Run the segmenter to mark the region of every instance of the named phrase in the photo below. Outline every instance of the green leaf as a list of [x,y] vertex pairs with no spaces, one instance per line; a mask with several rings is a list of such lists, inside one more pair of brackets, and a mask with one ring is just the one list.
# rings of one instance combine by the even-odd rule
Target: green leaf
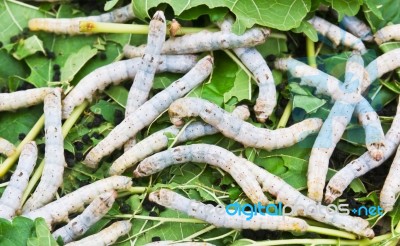
[[125,87],[121,86],[113,86],[111,87],[105,91],[105,93],[122,107],[125,108],[129,92],[128,91]]
[[306,21],[302,21],[300,26],[291,30],[292,31],[296,33],[303,33],[314,42],[317,42],[318,40],[318,35],[316,30],[310,23]]
[[63,82],[67,81],[67,82],[71,81],[78,72],[85,64],[87,62],[93,57],[97,54],[97,49],[93,49],[89,47],[91,46],[85,45],[87,46],[84,46],[75,53],[71,53],[68,57],[64,64],[61,68],[61,81]]
[[198,19],[198,18],[206,13],[209,17],[212,22],[215,22],[220,20],[227,14],[229,10],[227,8],[219,7],[210,9],[208,6],[204,5],[199,5],[183,12],[179,15],[179,18],[185,20],[191,20]]
[[234,81],[233,87],[223,95],[224,101],[226,104],[233,97],[237,98],[238,101],[247,100],[251,100],[252,90],[251,78],[244,70],[240,69],[236,72],[236,77]]
[[45,55],[45,51],[43,46],[43,42],[35,35],[34,35],[25,40],[21,40],[18,44],[16,51],[13,53],[13,57],[17,59],[17,60],[21,60],[24,58],[36,53],[36,52],[41,51]]
[[293,108],[301,108],[305,110],[307,114],[308,113],[309,113],[317,112],[315,111],[324,105],[325,105],[326,101],[327,100],[316,98],[318,97],[312,96],[307,96],[299,95],[295,95],[293,98]]
[[28,218],[22,217],[15,217],[11,222],[0,217],[0,244],[3,245],[17,246],[22,245],[26,245],[29,237],[34,226],[34,222]]
[[58,246],[58,245],[56,241],[53,237],[48,228],[44,219],[42,218],[37,218],[34,223],[35,223],[35,231],[33,235],[28,240],[27,245],[30,246],[39,246],[37,245],[44,246]]
[[105,120],[111,123],[113,123],[115,119],[114,112],[115,114],[115,110],[122,110],[122,107],[113,103],[108,102],[103,100],[100,100],[99,102],[94,105],[90,107],[90,109],[93,113],[102,115]]
[[170,5],[174,11],[175,15],[179,16],[183,12],[192,8],[203,4],[207,5],[210,9],[218,7],[227,7],[236,16],[236,20],[232,28],[233,32],[240,34],[244,32],[246,28],[250,28],[256,24],[282,30],[289,30],[298,27],[311,7],[311,0],[283,0],[279,1],[275,0],[244,0],[240,1],[218,0],[208,0],[204,1],[198,0],[184,0],[180,1],[162,0],[145,0],[143,1],[133,1],[133,8],[136,16],[141,19],[149,18],[148,10],[162,3],[166,3]]
[[108,11],[112,9],[119,1],[120,0],[111,0],[107,1],[104,7],[104,11]]
[[400,2],[395,0],[366,0],[365,3],[366,8],[364,8],[364,13],[366,18],[370,25],[371,29],[375,32],[380,29],[387,25],[392,24],[400,24],[400,15],[399,11],[397,11],[400,7]]
[[359,11],[360,7],[363,3],[363,1],[361,0],[330,0],[331,5],[333,9],[337,11],[339,21],[341,21],[343,19],[344,15],[351,16],[352,16],[356,15]]

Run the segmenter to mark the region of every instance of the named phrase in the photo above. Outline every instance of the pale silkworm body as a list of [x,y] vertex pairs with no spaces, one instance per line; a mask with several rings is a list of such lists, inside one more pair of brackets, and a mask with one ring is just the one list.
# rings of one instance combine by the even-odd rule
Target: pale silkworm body
[[[252,47],[264,43],[266,39],[270,34],[270,30],[265,28],[252,28],[240,35],[228,32],[210,32],[206,30],[191,34],[187,34],[181,37],[176,37],[165,42],[162,48],[161,54],[189,54],[222,49],[230,49],[242,47]],[[137,47],[126,45],[123,50],[125,57],[129,58],[142,56],[145,52],[145,45]]]
[[380,206],[387,212],[392,211],[398,194],[400,191],[400,181],[399,177],[400,173],[400,148],[398,148],[397,151],[396,155],[392,163],[384,184],[380,194]]
[[230,228],[236,229],[269,230],[292,231],[304,232],[308,229],[308,225],[304,220],[287,216],[277,216],[265,214],[266,215],[255,215],[250,221],[246,215],[241,215],[235,214],[229,216],[225,208],[217,206],[207,205],[197,201],[186,198],[172,191],[166,189],[162,189],[149,194],[149,200],[166,207],[183,212],[184,212],[190,216],[203,220],[217,227]]
[[272,130],[256,127],[230,114],[216,105],[203,99],[195,98],[183,98],[177,100],[170,106],[169,111],[170,119],[173,124],[178,126],[183,124],[182,118],[187,117],[200,117],[207,123],[215,127],[225,136],[243,144],[248,147],[254,147],[269,150],[278,149],[291,146],[301,141],[309,135],[318,131],[322,124],[322,120],[315,118],[307,119],[299,123],[297,123],[287,128]]
[[29,178],[35,166],[38,152],[36,144],[33,140],[24,145],[19,160],[18,164],[14,173],[11,177],[10,181],[3,193],[0,202],[0,218],[8,219],[9,220],[13,218],[17,210],[20,209],[22,196],[28,184]]
[[[63,99],[63,111],[62,115],[64,119],[69,117],[75,107],[81,104],[85,99],[91,101],[96,91],[102,92],[108,85],[117,85],[126,80],[134,78],[141,62],[141,58],[134,58],[127,60],[119,61],[99,68],[93,71],[83,78],[67,96]],[[197,56],[193,55],[179,55],[177,56],[161,56],[156,71],[158,73],[166,72],[181,73],[185,73],[191,69],[196,64]]]
[[396,24],[394,25],[389,25],[377,31],[374,36],[375,42],[379,45],[385,42],[392,40],[396,40],[396,41],[400,40],[400,36],[399,32],[400,28],[400,24]]
[[3,154],[8,157],[12,155],[15,151],[16,147],[11,143],[7,140],[3,138],[0,137],[0,154]]
[[165,240],[167,241],[158,241],[146,244],[143,246],[171,246],[169,245],[178,246],[214,246],[216,245],[204,242],[177,242],[171,241]]
[[[134,172],[134,177],[141,177],[150,175],[158,172],[172,165],[190,162],[205,163],[218,167],[230,174],[232,177],[243,190],[244,192],[254,204],[260,203],[267,204],[268,200],[262,191],[259,185],[255,179],[251,178],[247,175],[247,170],[237,161],[237,157],[233,154],[227,151],[221,151],[220,148],[214,148],[214,146],[205,144],[195,144],[191,145],[179,146],[153,155],[143,160],[138,166]],[[226,152],[230,153],[227,155],[223,154]]]
[[371,42],[375,39],[374,38],[372,34],[371,28],[361,20],[354,16],[344,16],[341,22],[340,23],[351,33],[357,37],[358,37],[364,41]]
[[79,215],[73,219],[66,225],[60,228],[54,232],[52,234],[55,239],[62,237],[64,243],[68,243],[74,240],[85,233],[89,228],[103,217],[111,208],[117,196],[117,194],[115,190],[101,194],[98,198],[93,200],[85,210]]
[[36,105],[42,103],[46,95],[54,90],[54,88],[43,87],[45,88],[39,88],[31,89],[9,93],[0,93],[0,111],[12,111],[16,110],[20,108],[24,108]]
[[[213,134],[218,133],[217,129],[203,122],[194,122],[187,126],[183,132],[179,136],[180,128],[172,126],[159,131],[149,136],[138,143],[133,147],[127,151],[116,160],[114,162],[110,168],[109,175],[118,175],[124,172],[128,168],[134,166],[138,162],[151,155],[160,151],[168,146],[168,133],[178,137],[176,143],[180,143],[196,139],[200,137]],[[233,110],[232,114],[244,120],[251,116],[247,106],[241,105]]]
[[359,51],[363,54],[367,52],[366,48],[361,39],[358,38],[352,34],[329,22],[319,17],[315,16],[308,21],[321,35],[326,37],[332,42],[334,46],[343,45]]
[[170,106],[172,102],[182,97],[195,87],[205,80],[210,74],[212,70],[213,60],[212,56],[206,56],[199,61],[189,72],[162,91],[154,96],[137,109],[135,115],[131,115],[126,118],[117,126],[96,146],[89,152],[84,161],[85,164],[90,167],[95,168],[103,157],[112,153],[115,149],[119,148],[139,131],[148,125]]
[[45,131],[45,146],[44,169],[39,183],[35,191],[25,204],[23,208],[24,213],[41,207],[50,202],[54,197],[58,189],[63,182],[63,177],[65,161],[64,156],[64,139],[62,135],[61,103],[61,88],[57,88],[47,95],[44,100]]
[[119,23],[125,22],[131,20],[135,17],[133,11],[132,5],[130,4],[120,8],[116,9],[108,13],[105,13],[97,16],[93,16],[72,18],[62,18],[58,19],[52,18],[33,18],[28,22],[28,26],[31,31],[41,31],[50,32],[58,34],[69,34],[71,35],[82,34],[79,30],[79,22],[82,21],[108,22]]
[[90,203],[97,197],[106,192],[114,190],[129,189],[132,184],[131,178],[123,176],[112,176],[114,177],[105,178],[82,187],[64,196],[59,199],[48,204],[36,210],[23,214],[23,216],[28,218],[33,219],[40,217],[44,218],[50,229],[52,224],[69,220],[67,215],[81,211],[84,209],[84,205]]
[[127,234],[130,232],[132,225],[130,221],[126,220],[127,221],[121,221],[115,222],[111,225],[97,233],[90,236],[84,238],[78,241],[72,242],[65,245],[67,246],[106,246],[114,244],[118,239],[118,238]]
[[[133,115],[138,108],[148,99],[149,93],[152,87],[154,76],[156,72],[156,69],[159,63],[161,50],[166,36],[166,22],[165,17],[162,11],[157,11],[154,15],[149,25],[149,31],[146,49],[145,48],[145,53],[142,58],[132,85],[129,91],[128,97],[126,105],[125,116]],[[135,137],[133,137],[125,146],[125,151],[134,145]]]

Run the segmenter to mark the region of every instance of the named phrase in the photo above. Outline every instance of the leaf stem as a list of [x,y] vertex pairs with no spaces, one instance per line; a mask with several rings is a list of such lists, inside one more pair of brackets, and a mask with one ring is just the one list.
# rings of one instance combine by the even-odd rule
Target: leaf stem
[[[119,33],[123,34],[127,33],[132,34],[148,34],[149,29],[148,25],[131,24],[109,23],[89,21],[80,21],[79,26],[80,32],[87,33]],[[206,30],[212,32],[216,32],[220,30],[216,28],[209,28],[187,27],[181,27],[177,35],[181,35],[195,33]],[[169,35],[168,31],[166,35]]]
[[281,117],[278,123],[277,128],[282,128],[286,127],[286,125],[288,121],[292,111],[292,100],[290,99],[287,104]]
[[191,123],[195,121],[195,119],[192,119],[190,120],[183,126],[175,137],[174,139],[168,148],[169,149],[173,148],[175,144],[176,144],[178,140],[185,130]]
[[306,37],[306,45],[307,57],[309,65],[310,66],[314,68],[318,67],[317,66],[315,52],[315,48],[314,43],[310,38]]
[[2,177],[6,174],[16,161],[21,153],[22,149],[26,143],[35,139],[40,132],[44,125],[44,115],[42,115],[29,132],[26,136],[17,147],[14,153],[5,160],[0,166],[0,177]]
[[317,233],[323,235],[327,235],[337,237],[345,238],[349,239],[353,239],[353,240],[357,238],[354,234],[347,232],[334,229],[325,228],[321,227],[313,226],[309,226],[307,232],[312,232]]
[[[74,109],[74,110],[71,115],[64,123],[62,127],[62,134],[64,138],[65,138],[72,127],[89,104],[86,100],[84,102]],[[28,197],[31,192],[40,178],[44,168],[44,160],[42,160],[42,161],[35,171],[35,172],[32,176],[23,195],[21,204],[24,204]],[[43,125],[44,123],[44,115],[43,117]]]
[[189,241],[199,236],[216,228],[214,225],[210,225],[212,226],[209,226],[189,236],[183,239],[178,241],[179,242]]

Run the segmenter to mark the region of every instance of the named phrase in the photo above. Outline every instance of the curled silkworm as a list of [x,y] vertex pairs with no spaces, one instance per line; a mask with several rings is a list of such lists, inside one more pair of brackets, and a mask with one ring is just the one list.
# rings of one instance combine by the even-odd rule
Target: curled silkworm
[[351,33],[357,37],[358,37],[364,41],[371,42],[374,40],[371,29],[366,23],[354,16],[344,16],[341,22],[340,23]]
[[111,245],[115,243],[119,237],[123,236],[129,233],[131,229],[132,225],[130,221],[126,220],[127,221],[121,221],[115,222],[111,225],[97,233],[77,241],[66,244],[66,246],[104,246]]
[[52,224],[59,222],[68,221],[68,215],[71,213],[75,213],[83,210],[85,204],[87,204],[94,200],[98,196],[106,192],[114,190],[127,189],[131,187],[132,183],[131,178],[123,176],[112,176],[114,177],[105,178],[82,187],[64,196],[59,199],[48,204],[36,210],[23,214],[23,216],[32,219],[43,217],[50,228]]
[[206,79],[210,74],[212,70],[213,60],[211,56],[206,56],[199,61],[189,72],[162,91],[154,96],[137,109],[134,116],[132,114],[126,118],[117,126],[96,146],[89,152],[84,161],[85,164],[90,167],[95,168],[100,160],[105,156],[111,154],[116,149],[120,147],[138,132],[154,120],[164,111],[168,108],[173,101],[183,96]]
[[35,191],[25,204],[23,208],[23,212],[31,211],[41,207],[51,201],[54,197],[58,189],[61,185],[63,181],[63,177],[65,161],[64,156],[64,139],[62,133],[61,104],[61,88],[56,88],[45,97],[44,102],[45,130],[45,148],[44,167],[41,179]]
[[388,41],[393,40],[399,41],[400,39],[399,31],[400,29],[400,24],[397,24],[393,25],[389,25],[377,31],[374,36],[375,42],[379,45],[383,43]]
[[[217,133],[217,129],[209,125],[202,122],[195,122],[188,125],[179,135],[180,128],[173,126],[166,128],[155,133],[144,139],[128,150],[116,160],[114,162],[110,168],[110,175],[118,175],[124,172],[127,168],[131,167],[148,156],[168,147],[168,138],[167,133],[177,136],[176,142],[180,143],[195,139],[200,137]],[[233,115],[245,120],[249,117],[250,113],[247,106],[241,105],[234,109],[232,113]]]
[[207,123],[215,127],[225,136],[243,144],[244,146],[259,148],[269,150],[282,148],[294,145],[305,138],[309,135],[318,131],[322,124],[321,119],[313,118],[304,120],[289,127],[273,130],[255,127],[251,124],[231,115],[221,108],[214,104],[203,99],[195,98],[182,98],[172,103],[169,109],[170,118],[172,123],[177,126],[182,125],[182,118],[187,117],[194,117],[199,116]]
[[287,216],[276,216],[267,214],[260,216],[253,216],[250,221],[247,216],[240,214],[229,215],[225,208],[219,206],[215,207],[212,205],[207,205],[197,201],[186,198],[172,191],[166,189],[163,189],[150,193],[149,200],[166,207],[183,212],[191,216],[205,221],[217,227],[231,228],[236,229],[244,229],[261,230],[265,229],[270,230],[293,231],[304,232],[308,229],[308,225],[304,220]]
[[4,191],[2,196],[0,200],[0,217],[7,219],[12,219],[19,208],[20,208],[21,204],[22,195],[26,188],[28,184],[29,178],[31,174],[36,163],[37,155],[37,147],[35,142],[31,141],[24,145],[19,160],[18,164],[15,171],[11,178],[9,183]]
[[[276,97],[276,92],[275,83],[273,78],[272,73],[266,62],[259,52],[254,48],[237,48],[233,50],[246,67],[252,72],[256,79],[257,84],[259,88],[259,92],[254,109],[258,122],[265,122],[272,113],[276,105],[277,98]],[[232,19],[229,18],[220,25],[222,31],[230,32],[231,28]]]
[[[145,54],[142,56],[140,64],[138,67],[137,72],[132,85],[129,91],[128,97],[126,105],[125,117],[129,116],[134,114],[137,109],[147,100],[149,93],[152,87],[155,73],[160,60],[160,55],[163,44],[165,39],[166,33],[166,22],[165,17],[162,11],[157,11],[154,15],[149,25],[149,32],[148,36],[147,45],[145,49]],[[125,145],[125,150],[129,149],[132,145],[130,142],[131,140]],[[131,139],[135,140],[135,136]]]
[[[140,57],[127,60],[119,61],[99,68],[90,73],[82,79],[70,93],[63,99],[63,110],[62,115],[64,119],[69,117],[74,108],[82,103],[86,99],[91,101],[94,94],[97,91],[101,92],[108,86],[112,84],[116,85],[128,79],[134,78],[141,61]],[[158,73],[166,72],[183,73],[187,72],[196,64],[197,56],[191,55],[180,55],[176,56],[161,56],[156,71]]]
[[123,7],[114,10],[108,13],[105,13],[97,16],[93,16],[72,18],[61,18],[57,19],[53,18],[36,18],[32,19],[28,22],[28,26],[31,31],[41,31],[50,32],[58,34],[69,34],[71,35],[82,34],[79,29],[79,22],[82,21],[108,22],[120,23],[128,21],[135,17],[133,11],[132,5],[130,4]]
[[[374,160],[367,152],[362,155],[348,164],[343,168],[336,173],[330,180],[327,186],[325,196],[325,202],[332,203],[337,197],[341,196],[343,192],[354,179],[359,177],[363,175],[374,168],[379,166],[391,156],[392,156],[396,149],[400,143],[400,102],[397,107],[396,115],[389,130],[388,131],[385,136],[385,143],[384,141],[385,148],[382,159],[378,161]],[[386,209],[390,210],[390,205],[382,205],[386,207]]]
[[[264,43],[266,39],[270,34],[270,30],[265,28],[253,28],[238,36],[239,35],[229,32],[210,32],[206,30],[197,33],[184,35],[184,36],[167,40],[163,45],[161,53],[164,54],[187,54],[224,49],[231,49],[241,47],[252,47]],[[144,45],[137,47],[126,45],[123,50],[125,57],[129,58],[143,56],[146,45]]]
[[265,196],[256,180],[247,175],[247,170],[238,162],[237,157],[229,152],[229,156],[223,155],[227,151],[212,145],[202,144],[190,145],[180,146],[163,151],[146,158],[139,164],[134,172],[134,177],[140,177],[152,175],[171,165],[191,162],[206,163],[220,168],[229,173],[238,184],[253,203],[261,202],[263,204],[267,204],[269,199]]
[[0,154],[3,154],[8,157],[12,155],[15,151],[16,147],[11,143],[7,140],[3,138],[0,137]]
[[13,111],[17,109],[22,108],[28,107],[42,103],[46,95],[54,90],[54,88],[43,87],[45,88],[40,88],[30,89],[22,91],[18,91],[10,93],[0,93],[0,111]]
[[64,243],[68,243],[74,240],[85,233],[89,228],[103,217],[111,208],[118,194],[113,190],[102,194],[97,198],[93,200],[85,210],[79,215],[72,220],[66,225],[60,228],[52,233],[53,237],[57,239],[58,237],[62,238]]
[[361,39],[358,38],[352,34],[347,32],[339,27],[319,17],[315,16],[308,21],[308,22],[313,25],[316,30],[322,35],[327,37],[336,46],[340,44],[351,48],[360,51],[363,55],[367,50]]

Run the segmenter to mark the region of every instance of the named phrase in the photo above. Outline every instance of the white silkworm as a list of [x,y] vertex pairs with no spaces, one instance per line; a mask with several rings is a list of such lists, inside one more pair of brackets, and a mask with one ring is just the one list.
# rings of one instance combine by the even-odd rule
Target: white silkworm
[[110,22],[119,23],[125,22],[130,20],[135,17],[133,11],[132,5],[130,4],[123,7],[114,10],[108,13],[105,13],[97,16],[93,16],[72,18],[61,18],[57,19],[53,18],[34,18],[28,21],[28,26],[31,31],[41,31],[50,32],[58,34],[69,34],[71,35],[82,34],[79,29],[79,25],[80,21]]
[[[259,88],[259,92],[254,109],[258,121],[264,123],[272,113],[276,105],[277,100],[276,96],[276,92],[275,83],[273,78],[272,73],[266,62],[259,52],[254,48],[237,48],[233,50],[247,68],[252,72],[256,79],[257,84]],[[230,32],[233,19],[227,18],[220,26],[222,31]]]
[[393,40],[399,41],[400,39],[399,31],[400,29],[400,24],[397,24],[393,25],[389,25],[385,27],[382,28],[376,32],[374,36],[375,42],[379,45],[383,43],[388,41]]
[[[128,97],[126,105],[125,116],[133,115],[138,108],[147,100],[150,91],[152,87],[155,73],[160,60],[160,55],[166,34],[166,22],[165,17],[162,11],[157,11],[154,15],[149,25],[149,30],[147,44],[145,49],[145,53],[142,58],[132,85],[129,91]],[[135,135],[125,146],[125,151],[133,146],[132,141],[135,141]]]
[[129,233],[131,229],[132,225],[130,221],[126,220],[127,221],[122,221],[114,222],[113,224],[97,233],[77,241],[66,244],[65,246],[105,246],[114,244],[117,240],[120,237]]
[[363,54],[367,51],[366,48],[361,39],[358,38],[352,34],[329,22],[319,17],[315,16],[308,21],[320,34],[327,37],[336,46],[341,44],[343,45],[359,51]]
[[37,157],[37,147],[35,141],[27,142],[22,149],[18,164],[14,173],[11,177],[10,181],[3,193],[3,194],[0,200],[0,217],[4,218],[9,220],[13,218],[16,212],[21,206],[22,195],[26,188],[28,184],[29,178],[35,166]]
[[3,138],[0,137],[0,154],[3,154],[8,157],[12,155],[15,151],[16,147],[11,143],[7,140]]
[[85,233],[89,228],[103,217],[111,208],[117,196],[117,194],[115,190],[101,194],[98,198],[93,200],[85,210],[79,215],[72,220],[66,225],[60,228],[54,232],[52,234],[55,239],[62,237],[64,243],[68,243],[74,240]]
[[85,164],[90,167],[95,168],[100,160],[105,156],[111,154],[116,149],[120,147],[138,132],[154,120],[169,107],[172,102],[188,93],[192,89],[205,80],[210,74],[212,70],[213,60],[212,56],[206,56],[199,61],[189,72],[162,91],[154,96],[137,109],[135,115],[131,115],[126,118],[117,126],[96,146],[89,152],[84,161]]
[[399,178],[400,170],[400,148],[398,148],[394,159],[391,165],[389,172],[387,176],[380,194],[380,204],[383,209],[387,212],[392,211],[395,203],[397,194],[400,192],[400,182]]
[[[400,102],[397,107],[397,111],[394,119],[390,128],[386,134],[384,143],[385,147],[382,159],[378,161],[374,160],[367,152],[362,155],[348,164],[343,168],[336,173],[330,180],[326,188],[325,198],[325,202],[332,203],[337,197],[341,196],[343,192],[354,179],[359,177],[363,175],[374,168],[378,167],[384,162],[391,156],[392,156],[397,147],[400,143]],[[386,209],[390,209],[390,205],[384,205]],[[383,196],[386,196],[385,192]],[[382,192],[381,195],[382,198]]]
[[98,196],[106,192],[114,190],[127,189],[131,187],[132,183],[131,178],[123,176],[114,176],[108,178],[102,179],[80,188],[36,210],[23,214],[23,216],[28,218],[33,219],[40,217],[44,218],[49,227],[51,228],[51,225],[55,223],[64,221],[68,221],[68,215],[71,213],[75,213],[83,210],[85,204],[87,204],[94,200]]
[[227,156],[223,155],[226,151],[219,148],[213,148],[216,146],[204,144],[196,144],[192,145],[188,145],[175,147],[148,157],[141,162],[133,173],[135,177],[142,177],[151,175],[160,171],[171,165],[180,164],[189,162],[206,163],[220,168],[230,174],[244,192],[254,204],[260,202],[263,204],[268,204],[268,199],[264,194],[256,180],[253,178],[249,178],[247,170],[237,161],[237,157],[235,155],[231,154]]
[[197,98],[182,98],[172,103],[169,109],[170,118],[172,123],[177,126],[182,125],[183,121],[182,120],[183,117],[194,117],[198,116],[202,118],[202,120],[218,129],[223,135],[236,141],[241,143],[245,146],[259,148],[269,150],[282,148],[291,146],[301,141],[309,135],[318,131],[322,124],[321,119],[313,118],[304,120],[289,127],[273,130],[255,127],[251,124],[231,115],[221,108],[214,104],[203,99]]
[[0,111],[12,111],[16,110],[20,108],[24,108],[28,107],[42,103],[46,95],[54,90],[54,88],[45,87],[43,88],[39,88],[31,89],[9,93],[0,93]]
[[[109,175],[118,175],[124,172],[128,168],[134,166],[138,162],[150,155],[168,147],[168,138],[167,133],[177,136],[176,143],[180,143],[195,139],[204,136],[218,133],[217,129],[209,125],[202,122],[194,122],[187,126],[184,131],[179,134],[180,128],[172,126],[159,131],[149,136],[138,143],[122,155],[116,160],[114,162],[110,168]],[[250,116],[250,113],[247,106],[241,105],[234,109],[232,113],[235,116],[245,120]]]
[[364,41],[371,42],[374,40],[371,29],[366,23],[354,16],[344,16],[341,22],[340,23],[351,33],[357,37],[358,37]]
[[[112,84],[117,85],[126,80],[134,78],[141,61],[140,57],[127,60],[119,61],[96,69],[84,77],[67,96],[63,99],[63,110],[62,115],[64,119],[68,118],[75,107],[81,104],[86,99],[91,101],[94,94],[97,91],[101,92],[108,86]],[[158,73],[167,72],[180,73],[184,73],[188,71],[196,64],[197,56],[191,55],[179,55],[177,56],[161,56],[156,71]]]
[[254,216],[249,221],[247,216],[240,214],[228,215],[226,209],[219,206],[215,207],[211,205],[207,205],[197,201],[186,198],[170,190],[162,189],[149,194],[149,200],[166,207],[183,212],[191,216],[205,221],[217,227],[241,229],[264,230],[262,229],[270,230],[291,231],[304,232],[308,229],[308,225],[304,220],[287,216],[276,216],[267,214],[260,216]]
[[39,183],[35,191],[25,204],[23,208],[24,213],[34,210],[43,206],[52,200],[56,193],[58,188],[62,185],[65,161],[64,154],[64,139],[62,133],[61,104],[61,88],[56,88],[45,97],[44,102],[45,130],[45,146],[44,169]]
[[[231,49],[241,47],[252,47],[264,43],[266,39],[270,34],[270,30],[265,28],[253,28],[238,36],[235,33],[219,31],[221,32],[210,32],[206,30],[191,34],[187,34],[181,37],[177,37],[167,40],[164,44],[162,48],[161,54],[189,54],[222,49]],[[137,47],[126,45],[123,50],[124,55],[129,58],[143,56],[146,45],[144,45]]]

